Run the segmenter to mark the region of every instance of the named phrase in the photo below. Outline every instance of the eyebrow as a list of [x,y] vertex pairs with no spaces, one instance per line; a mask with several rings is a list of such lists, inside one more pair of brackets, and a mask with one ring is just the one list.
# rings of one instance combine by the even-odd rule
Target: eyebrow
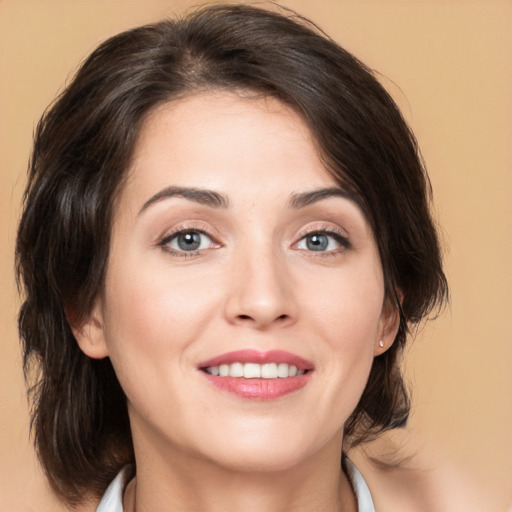
[[[174,197],[179,197],[196,202],[196,203],[214,208],[229,208],[229,200],[227,196],[216,191],[191,187],[183,187],[171,186],[165,188],[157,193],[147,200],[139,211],[139,215],[151,206],[163,200]],[[328,198],[338,197],[350,200],[358,204],[359,202],[355,195],[341,188],[335,187],[330,187],[310,191],[292,194],[288,203],[288,207],[292,209],[300,209]]]
[[141,214],[151,206],[165,199],[176,197],[184,198],[195,202],[199,204],[215,208],[226,208],[230,205],[227,196],[211,190],[188,187],[182,187],[170,186],[160,191],[147,200],[139,211],[139,215]]
[[311,191],[293,194],[290,199],[288,204],[291,209],[300,209],[320,201],[333,197],[338,197],[352,201],[359,205],[358,197],[354,194],[348,191],[338,187],[330,187],[328,188],[323,188]]

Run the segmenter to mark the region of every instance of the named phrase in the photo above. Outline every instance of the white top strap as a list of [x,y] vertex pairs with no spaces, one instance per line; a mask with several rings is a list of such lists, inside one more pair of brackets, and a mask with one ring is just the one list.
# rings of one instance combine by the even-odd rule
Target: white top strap
[[358,502],[358,512],[375,512],[375,509],[371,493],[362,475],[353,463],[346,457],[345,462],[348,476],[351,483]]

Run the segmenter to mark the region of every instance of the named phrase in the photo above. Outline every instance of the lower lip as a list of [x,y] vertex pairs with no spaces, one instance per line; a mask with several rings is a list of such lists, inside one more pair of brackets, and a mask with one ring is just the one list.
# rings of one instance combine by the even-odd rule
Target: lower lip
[[276,399],[299,390],[305,386],[309,380],[310,372],[294,377],[270,379],[249,379],[230,377],[224,377],[214,376],[203,372],[208,381],[220,390],[237,396],[244,399],[263,400],[269,400]]

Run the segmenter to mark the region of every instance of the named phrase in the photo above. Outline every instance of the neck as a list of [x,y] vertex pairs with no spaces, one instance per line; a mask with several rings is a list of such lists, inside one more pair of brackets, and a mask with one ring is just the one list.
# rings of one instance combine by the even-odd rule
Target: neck
[[332,451],[333,447],[289,468],[272,471],[242,471],[220,466],[210,461],[193,457],[175,450],[154,452],[147,446],[138,450],[136,445],[137,474],[126,490],[124,511],[129,512],[144,512],[150,510],[166,510],[180,512],[196,511],[213,512],[233,512],[243,510],[247,512],[280,512],[292,510],[296,512],[311,512],[321,510],[325,512],[357,512],[357,503],[351,486],[341,467],[340,460],[341,446]]

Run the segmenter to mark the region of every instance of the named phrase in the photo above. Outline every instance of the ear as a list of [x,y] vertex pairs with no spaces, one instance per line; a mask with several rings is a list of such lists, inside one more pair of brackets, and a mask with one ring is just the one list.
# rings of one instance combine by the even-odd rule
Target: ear
[[[389,349],[393,344],[397,334],[400,324],[399,304],[391,299],[385,299],[379,324],[378,338],[377,338],[374,349],[374,355],[376,356],[380,355]],[[403,294],[401,290],[397,290],[396,295],[397,301],[399,301],[401,306],[403,298]]]
[[77,342],[81,350],[89,357],[95,359],[101,359],[108,356],[108,348],[106,343],[104,327],[102,300],[98,297],[95,301],[93,308],[87,317],[78,321],[73,320],[73,314],[68,311],[66,311],[69,324]]

